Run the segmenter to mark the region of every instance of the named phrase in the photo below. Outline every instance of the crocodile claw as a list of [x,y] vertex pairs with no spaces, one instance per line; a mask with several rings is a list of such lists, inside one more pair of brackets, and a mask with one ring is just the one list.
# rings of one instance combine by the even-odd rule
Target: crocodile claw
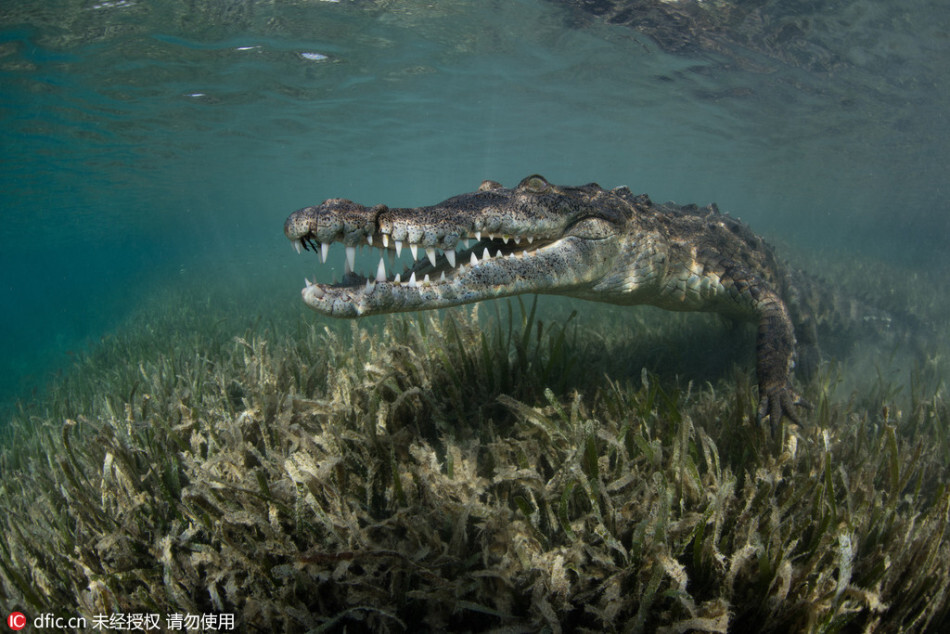
[[794,391],[790,386],[765,390],[760,399],[757,414],[757,419],[760,424],[768,417],[773,437],[777,436],[781,428],[781,420],[784,415],[797,425],[803,425],[795,408],[799,407],[810,410],[814,407]]

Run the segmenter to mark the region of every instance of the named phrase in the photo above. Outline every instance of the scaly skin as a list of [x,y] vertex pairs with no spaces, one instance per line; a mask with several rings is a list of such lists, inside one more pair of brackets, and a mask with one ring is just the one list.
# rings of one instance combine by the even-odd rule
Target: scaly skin
[[784,415],[797,422],[795,406],[807,406],[791,387],[797,323],[800,332],[811,332],[811,319],[790,314],[785,299],[797,293],[768,245],[738,221],[720,213],[714,205],[705,208],[658,205],[624,187],[606,191],[594,183],[579,187],[557,187],[536,174],[510,189],[486,180],[476,192],[460,195],[429,207],[409,208],[367,207],[338,198],[293,212],[285,224],[285,233],[297,248],[319,251],[335,241],[354,248],[368,243],[381,249],[400,250],[404,244],[419,249],[419,260],[397,280],[383,269],[368,277],[352,272],[348,263],[342,283],[329,285],[308,282],[302,293],[304,301],[319,313],[341,317],[430,309],[525,293],[561,294],[589,300],[626,305],[648,304],[671,310],[717,312],[757,322],[757,373],[760,399],[758,419],[768,418],[775,432]]

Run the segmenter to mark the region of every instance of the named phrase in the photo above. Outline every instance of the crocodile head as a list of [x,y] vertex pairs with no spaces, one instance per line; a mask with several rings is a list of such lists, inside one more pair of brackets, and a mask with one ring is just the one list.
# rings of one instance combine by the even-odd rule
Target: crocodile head
[[[438,308],[523,293],[546,293],[581,295],[609,273],[621,248],[621,238],[629,221],[629,203],[625,202],[626,187],[607,192],[594,183],[579,187],[558,187],[535,175],[525,179],[514,188],[505,188],[493,181],[484,181],[476,192],[459,195],[432,206],[410,208],[366,207],[344,199],[330,199],[319,205],[298,210],[289,216],[283,229],[298,251],[309,250],[319,253],[325,263],[330,244],[340,242],[345,246],[346,259],[342,281],[330,285],[307,282],[301,296],[312,309],[337,318]],[[376,270],[364,275],[355,271],[356,251],[362,244],[383,250]],[[397,257],[408,247],[414,263],[396,275],[388,251]]]

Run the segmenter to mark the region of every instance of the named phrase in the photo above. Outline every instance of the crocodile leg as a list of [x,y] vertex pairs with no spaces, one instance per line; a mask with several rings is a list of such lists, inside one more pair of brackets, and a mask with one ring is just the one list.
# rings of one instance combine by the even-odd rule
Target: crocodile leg
[[756,350],[757,354],[757,373],[759,388],[759,405],[757,414],[760,423],[768,416],[773,436],[777,435],[780,429],[782,415],[786,416],[796,423],[801,424],[794,406],[811,407],[792,388],[790,379],[794,362],[795,341],[794,328],[785,305],[771,289],[759,287],[752,293],[759,296],[756,300],[756,309],[759,315]]

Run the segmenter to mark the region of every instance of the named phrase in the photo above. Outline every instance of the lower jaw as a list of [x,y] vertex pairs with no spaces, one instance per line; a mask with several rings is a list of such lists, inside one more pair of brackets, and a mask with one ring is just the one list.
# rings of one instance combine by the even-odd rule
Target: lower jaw
[[479,293],[459,293],[457,287],[450,282],[439,284],[417,283],[411,286],[409,282],[397,284],[391,281],[381,282],[366,281],[362,286],[329,286],[313,284],[302,289],[302,296],[305,303],[317,312],[337,317],[355,317],[374,314],[413,311],[440,308],[489,298]]

